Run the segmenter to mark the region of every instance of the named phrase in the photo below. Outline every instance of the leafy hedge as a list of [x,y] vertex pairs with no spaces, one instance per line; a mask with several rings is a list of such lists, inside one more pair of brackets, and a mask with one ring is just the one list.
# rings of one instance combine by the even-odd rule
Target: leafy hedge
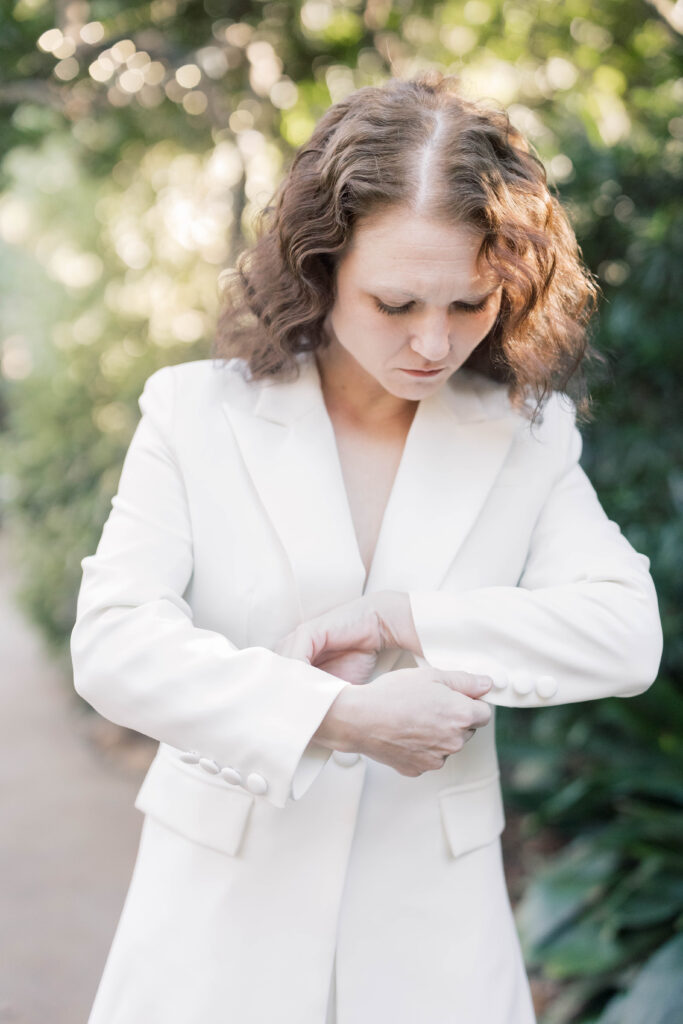
[[[558,981],[579,979],[557,998],[545,1021],[549,1024],[577,1019],[602,1022],[619,1020],[610,1007],[602,1017],[597,1012],[609,998],[631,984],[659,948],[673,941],[683,924],[683,696],[663,674],[647,693],[630,701],[612,699],[589,705],[573,705],[549,709],[524,721],[520,712],[508,713],[503,723],[504,739],[502,746],[509,801],[524,812],[527,835],[547,830],[567,844],[548,862],[525,864],[531,880],[516,910],[528,965],[534,972]],[[672,1021],[670,1005],[683,1006],[683,973],[679,970],[660,982],[645,1021]],[[679,943],[672,946],[680,958],[683,948]]]

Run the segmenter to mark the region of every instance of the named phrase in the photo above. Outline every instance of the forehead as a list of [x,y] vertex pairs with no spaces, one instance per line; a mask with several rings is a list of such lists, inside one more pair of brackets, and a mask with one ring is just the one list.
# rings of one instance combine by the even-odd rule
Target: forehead
[[355,227],[345,261],[349,270],[358,272],[373,283],[418,288],[421,282],[432,284],[436,278],[463,281],[473,285],[485,282],[490,276],[486,268],[477,265],[482,238],[481,233],[466,225],[445,223],[424,218],[407,211],[393,210],[361,221]]

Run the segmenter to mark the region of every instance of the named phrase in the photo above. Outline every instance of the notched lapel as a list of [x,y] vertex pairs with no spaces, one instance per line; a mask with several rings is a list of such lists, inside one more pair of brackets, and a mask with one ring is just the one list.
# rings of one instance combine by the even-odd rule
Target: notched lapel
[[298,591],[302,619],[310,618],[358,596],[366,573],[359,552],[351,519],[332,426],[325,408],[314,359],[303,359],[298,380],[257,384],[256,398],[252,405],[224,400],[223,407],[256,490],[289,558]]
[[411,590],[438,589],[477,516],[503,464],[521,417],[511,409],[503,387],[462,369],[441,390],[418,404],[385,512],[367,582],[355,534],[331,420],[326,410],[314,357],[301,357],[299,379],[243,386],[236,402],[228,398],[222,403],[252,481],[289,558],[298,588],[301,616],[304,620],[365,593],[386,589]]
[[442,390],[420,402],[409,432],[403,455],[386,510],[367,586],[368,591],[396,589],[401,591],[439,589],[459,549],[464,542],[503,464],[520,421],[519,415],[511,408],[504,388],[470,372],[460,370]]

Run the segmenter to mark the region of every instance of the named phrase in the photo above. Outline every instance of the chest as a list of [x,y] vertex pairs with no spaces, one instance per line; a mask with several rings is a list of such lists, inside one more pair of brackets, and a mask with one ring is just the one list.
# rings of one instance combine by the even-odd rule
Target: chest
[[[282,423],[282,408],[259,408],[259,415],[240,411],[237,402],[224,404],[215,422],[196,416],[177,432],[177,458],[187,499],[193,573],[185,596],[197,626],[223,633],[239,646],[272,646],[300,622],[367,593],[389,588],[402,591],[516,584],[548,473],[526,457],[527,444],[516,443],[508,454],[510,432],[486,420],[458,424],[444,404],[420,402],[411,422],[388,433],[356,432],[317,397],[313,408],[304,413],[298,405],[288,424]],[[273,402],[282,394],[273,387],[262,392]]]
[[410,424],[406,421],[388,430],[377,432],[363,431],[332,417],[338,452],[349,508],[361,557],[367,574],[369,573],[385,513],[402,456]]

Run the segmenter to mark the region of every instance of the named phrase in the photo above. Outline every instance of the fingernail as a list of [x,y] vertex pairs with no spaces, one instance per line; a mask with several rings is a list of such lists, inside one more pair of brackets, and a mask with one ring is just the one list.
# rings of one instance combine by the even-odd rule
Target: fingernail
[[492,684],[490,679],[482,677],[478,681],[478,688],[481,692],[485,692],[490,689]]

